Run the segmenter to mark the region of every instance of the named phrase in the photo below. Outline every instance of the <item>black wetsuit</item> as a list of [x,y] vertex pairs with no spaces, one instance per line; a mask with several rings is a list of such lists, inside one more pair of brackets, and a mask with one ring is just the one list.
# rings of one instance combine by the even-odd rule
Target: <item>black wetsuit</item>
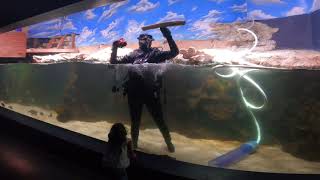
[[[133,64],[152,63],[160,63],[165,61],[166,60],[173,58],[177,55],[179,51],[177,47],[176,46],[177,49],[174,48],[173,50],[169,51],[161,51],[157,48],[151,48],[147,51],[142,51],[144,50],[138,49],[134,50],[133,52],[128,55],[125,56],[121,59],[117,61],[112,63],[113,64]],[[173,40],[172,40],[174,44],[175,44]],[[175,46],[177,45],[173,45],[171,46]]]
[[[156,124],[161,132],[170,151],[174,151],[174,148],[171,142],[171,137],[167,126],[164,120],[163,115],[160,96],[161,81],[161,77],[157,77],[157,81],[150,81],[145,78],[135,71],[129,69],[128,76],[128,81],[126,82],[126,86],[128,98],[128,103],[130,111],[131,121],[131,135],[134,146],[137,147],[138,138],[139,134],[139,128],[140,124],[143,105],[145,105],[152,116]],[[160,63],[166,60],[173,58],[178,55],[179,51],[177,46],[171,36],[167,36],[167,40],[170,47],[170,51],[161,51],[156,48],[150,48],[146,51],[139,49],[133,51],[133,52],[117,61],[115,59],[116,52],[116,48],[112,49],[113,56],[111,59],[111,64],[123,64],[128,63],[132,64],[153,63]],[[170,150],[170,144],[173,148],[173,150]]]

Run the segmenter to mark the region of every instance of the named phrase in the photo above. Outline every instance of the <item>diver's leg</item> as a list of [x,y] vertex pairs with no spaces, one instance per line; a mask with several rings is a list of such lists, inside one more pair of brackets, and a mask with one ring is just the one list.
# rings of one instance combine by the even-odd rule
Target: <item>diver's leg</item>
[[159,95],[158,93],[157,97],[154,97],[146,98],[147,100],[146,105],[148,110],[152,116],[155,122],[163,136],[166,143],[169,151],[172,152],[176,151],[175,150],[175,148],[171,141],[171,138],[169,130],[164,120],[163,115],[162,108]]
[[133,97],[131,96],[133,95],[128,94],[128,103],[130,112],[131,122],[131,135],[133,146],[134,150],[135,149],[138,147],[138,143],[139,129],[141,120],[141,116],[143,105],[143,104],[139,98]]

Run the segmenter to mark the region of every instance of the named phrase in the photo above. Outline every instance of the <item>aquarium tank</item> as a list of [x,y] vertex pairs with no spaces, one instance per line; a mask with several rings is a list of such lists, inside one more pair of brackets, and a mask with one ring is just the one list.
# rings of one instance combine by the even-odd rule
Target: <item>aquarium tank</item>
[[181,161],[199,165],[260,172],[316,174],[320,172],[320,12],[320,0],[200,0],[196,1],[178,0],[122,0],[13,30],[25,33],[27,39],[25,63],[0,65],[0,106],[50,124],[105,141],[112,124],[120,122],[125,125],[136,149],[143,152],[158,155],[166,155]]

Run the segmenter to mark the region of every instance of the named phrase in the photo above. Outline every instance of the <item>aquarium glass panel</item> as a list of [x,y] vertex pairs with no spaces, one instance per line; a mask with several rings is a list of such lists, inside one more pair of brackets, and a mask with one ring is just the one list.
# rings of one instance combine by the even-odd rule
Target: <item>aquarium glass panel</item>
[[166,155],[180,161],[201,165],[249,171],[287,173],[299,173],[316,174],[320,172],[320,82],[320,0],[314,0],[129,0],[124,0],[28,26],[15,30],[27,35],[27,55],[20,64],[1,64],[0,69],[0,102],[2,107],[50,124],[105,141],[112,125],[119,122],[124,124],[137,150],[156,155]]

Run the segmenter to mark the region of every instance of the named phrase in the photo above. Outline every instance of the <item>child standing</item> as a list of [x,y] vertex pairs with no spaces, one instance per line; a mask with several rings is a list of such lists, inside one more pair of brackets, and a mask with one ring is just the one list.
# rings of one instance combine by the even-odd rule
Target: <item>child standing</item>
[[115,123],[111,128],[109,133],[108,136],[108,141],[105,148],[103,159],[103,166],[107,172],[106,173],[112,177],[111,179],[127,180],[128,179],[126,169],[130,164],[130,160],[129,157],[135,157],[135,153],[133,152],[131,140],[126,137],[127,136],[127,132],[125,126],[121,123]]

